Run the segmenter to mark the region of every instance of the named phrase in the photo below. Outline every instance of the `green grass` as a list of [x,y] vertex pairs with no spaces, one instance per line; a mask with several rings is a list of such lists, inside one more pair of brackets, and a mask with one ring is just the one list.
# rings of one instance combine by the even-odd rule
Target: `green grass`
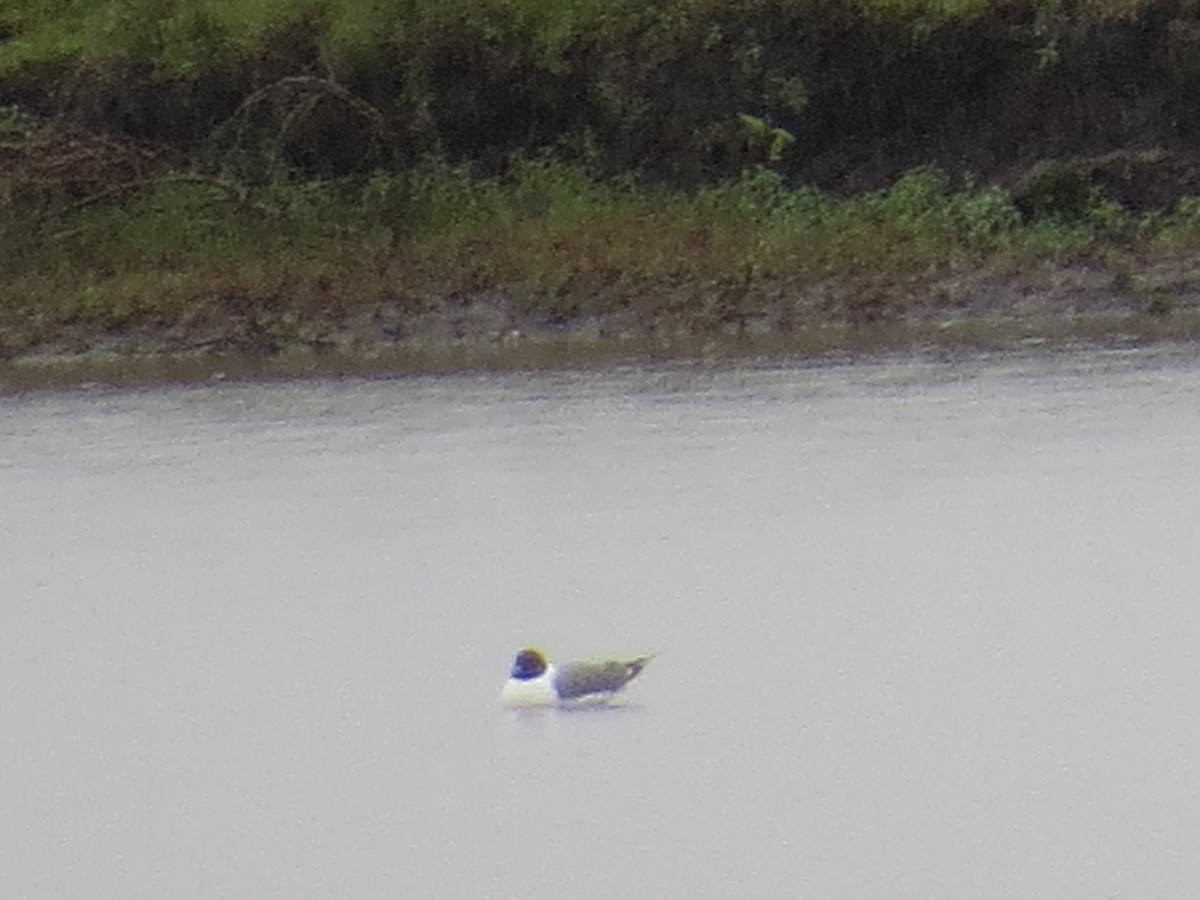
[[57,218],[44,208],[40,225],[9,228],[0,260],[0,276],[17,277],[39,272],[104,271],[134,273],[214,266],[235,267],[264,259],[311,258],[337,254],[346,243],[368,250],[359,257],[435,253],[455,259],[460,247],[493,248],[498,279],[530,279],[547,260],[577,268],[641,267],[656,275],[672,265],[704,273],[737,271],[747,263],[795,273],[859,266],[882,269],[918,269],[1004,251],[1014,246],[1021,222],[1006,194],[998,189],[954,189],[945,174],[928,169],[914,171],[887,190],[840,201],[809,188],[789,188],[778,175],[766,169],[749,170],[743,178],[687,193],[592,179],[583,170],[546,159],[515,161],[501,178],[474,175],[469,167],[428,160],[405,175],[246,187],[192,176],[165,176],[109,203],[99,202]]
[[[192,176],[164,176],[111,203],[97,202],[58,221],[50,211],[45,224],[10,228],[0,271],[9,277],[40,271],[102,270],[141,272],[214,265],[235,266],[278,256],[320,257],[347,243],[386,255],[494,244],[529,245],[521,254],[574,255],[576,264],[603,266],[635,249],[652,271],[663,257],[692,268],[737,269],[739,253],[752,253],[777,270],[801,273],[857,267],[885,270],[915,270],[974,261],[1006,253],[1034,256],[1084,252],[1104,244],[1113,235],[1142,227],[1142,246],[1200,230],[1195,200],[1184,200],[1175,216],[1137,222],[1098,196],[1094,206],[1066,222],[1048,218],[1025,222],[1004,189],[954,184],[941,170],[915,169],[888,189],[841,200],[807,187],[791,187],[770,169],[752,169],[739,179],[686,192],[592,179],[581,169],[547,159],[515,160],[504,176],[478,176],[467,166],[427,160],[405,175],[245,186]],[[528,278],[539,265],[533,259],[507,272],[508,277]],[[702,250],[691,255],[683,249],[690,241]],[[590,233],[596,246],[578,245]]]
[[[1187,97],[1194,74],[1170,25],[1189,18],[1167,0],[664,0],[209,0],[10,0],[0,12],[0,96],[33,98],[32,106],[173,149],[183,157],[258,157],[308,177],[404,171],[425,154],[475,162],[495,174],[510,156],[548,153],[606,175],[623,174],[691,189],[763,163],[832,187],[847,176],[838,155],[886,169],[875,185],[924,160],[970,168],[1038,154],[1045,108],[1088,118],[1074,139],[1154,140],[1143,126],[1146,110],[1162,107],[1160,127],[1166,134],[1187,134],[1189,108],[1155,86],[1178,84],[1178,97]],[[878,158],[893,152],[903,161],[887,167]]]
[[[497,43],[524,34],[537,49],[544,65],[555,67],[564,48],[584,36],[629,23],[650,23],[666,41],[690,22],[752,13],[770,6],[788,7],[782,0],[677,0],[649,7],[638,0],[340,0],[334,4],[317,0],[9,0],[0,14],[0,31],[9,36],[0,46],[0,75],[26,64],[74,60],[126,59],[151,62],[162,74],[185,74],[229,58],[253,57],[265,36],[301,24],[333,62],[392,43],[411,47],[435,45],[456,29],[467,29]],[[882,19],[913,23],[919,30],[980,18],[1006,4],[1000,0],[840,0],[847,9]],[[1083,0],[1071,5],[1072,15],[1099,20],[1128,17],[1153,4],[1151,0]],[[1028,0],[1027,7],[1057,15],[1065,8],[1060,0]]]
[[[548,60],[566,43],[601,21],[619,17],[636,6],[629,0],[431,0],[341,0],[336,4],[311,0],[78,0],[69,4],[47,0],[12,0],[0,21],[13,37],[0,47],[0,74],[23,64],[71,59],[131,59],[152,61],[162,73],[186,73],[215,62],[208,54],[217,51],[220,57],[252,55],[264,36],[302,22],[316,42],[324,44],[332,59],[361,53],[392,41],[415,45],[435,43],[453,28],[478,27],[484,36],[498,41],[512,34],[533,34]],[[678,3],[679,15],[687,15],[692,3]]]
[[[617,309],[656,327],[660,320],[739,322],[787,294],[832,278],[904,299],[932,274],[975,268],[1062,265],[1081,260],[1133,271],[1140,260],[1189,253],[1200,244],[1200,200],[1186,197],[1152,215],[1131,215],[1103,192],[1088,165],[1047,175],[1033,201],[958,174],[977,158],[1008,175],[1008,159],[1031,159],[1056,140],[1025,145],[1010,138],[1062,106],[1113,115],[1085,122],[1079,156],[1098,155],[1087,136],[1132,120],[1159,100],[1110,92],[1101,74],[1139,63],[1141,34],[1144,26],[1162,31],[1170,0],[732,0],[33,0],[10,0],[0,12],[0,85],[31,107],[0,107],[0,357],[72,331],[121,333],[207,322],[270,347],[326,341],[323,325],[384,305],[414,313],[490,295],[507,298],[523,316],[554,324]],[[1147,84],[1188,84],[1190,68],[1169,55],[1137,75]],[[813,183],[891,185],[839,197],[804,184]],[[931,146],[960,170],[915,166]],[[987,103],[965,87],[995,77]],[[1167,127],[1186,111],[1162,107]]]
[[1135,220],[1097,200],[1096,214],[1071,221],[1023,220],[1004,190],[955,183],[937,169],[916,169],[886,190],[841,200],[804,187],[791,187],[769,169],[750,170],[740,179],[688,192],[639,187],[628,182],[596,180],[566,164],[540,159],[515,161],[504,177],[478,177],[469,168],[428,160],[406,175],[241,188],[193,177],[165,176],[128,195],[0,233],[0,277],[14,294],[102,317],[105,310],[172,308],[203,296],[288,297],[302,306],[323,293],[345,304],[370,303],[389,293],[436,299],[457,292],[502,291],[549,303],[567,293],[585,297],[623,280],[631,284],[676,279],[705,283],[768,277],[814,279],[847,272],[902,276],[1007,260],[1013,265],[1114,252],[1156,252],[1186,246],[1200,235],[1195,200],[1182,204],[1178,215]]

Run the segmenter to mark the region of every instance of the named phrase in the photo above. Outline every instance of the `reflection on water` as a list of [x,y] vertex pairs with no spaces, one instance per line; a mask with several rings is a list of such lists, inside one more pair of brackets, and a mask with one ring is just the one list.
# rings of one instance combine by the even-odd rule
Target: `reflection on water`
[[[830,367],[695,368],[78,393],[0,399],[0,488],[6,580],[0,623],[0,793],[7,807],[0,865],[10,897],[269,896],[571,896],[1070,897],[1187,895],[1197,882],[1190,846],[1200,824],[1194,648],[1198,645],[1200,368],[1183,350],[947,361],[904,360]],[[507,711],[495,702],[514,650],[531,643],[562,657],[663,652],[611,710]]]

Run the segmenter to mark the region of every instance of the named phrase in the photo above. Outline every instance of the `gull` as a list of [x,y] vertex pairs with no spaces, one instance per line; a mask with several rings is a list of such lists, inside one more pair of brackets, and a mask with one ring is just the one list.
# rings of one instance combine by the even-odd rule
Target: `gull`
[[517,653],[509,678],[501,691],[501,703],[510,706],[541,706],[570,705],[586,702],[603,702],[610,699],[640,673],[652,656],[645,656],[627,660],[580,661],[557,664],[548,662],[543,653],[536,649],[526,648]]

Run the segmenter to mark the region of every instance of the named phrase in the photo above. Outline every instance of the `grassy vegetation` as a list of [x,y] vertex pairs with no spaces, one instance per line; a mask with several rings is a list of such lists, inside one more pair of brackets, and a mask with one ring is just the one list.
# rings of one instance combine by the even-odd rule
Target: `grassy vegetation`
[[1191,66],[1188,10],[1167,0],[681,0],[655,4],[625,0],[12,0],[0,12],[0,358],[96,348],[239,351],[271,356],[297,347],[323,351],[559,334],[618,338],[788,332],[809,327],[895,322],[935,306],[948,313],[971,300],[958,282],[979,271],[1014,282],[1025,272],[1080,268],[1105,272],[1134,313],[1164,316],[1191,303],[1185,288],[1148,281],[1143,270],[1191,255],[1200,244],[1200,169],[1185,149],[1200,124],[1200,67]]
[[[1046,217],[1028,223],[1002,188],[959,185],[936,169],[915,170],[885,190],[839,199],[809,188],[789,186],[768,168],[750,169],[740,178],[687,192],[639,187],[628,181],[599,181],[568,165],[544,159],[514,161],[504,176],[487,177],[432,159],[403,175],[249,186],[168,173],[106,201],[27,218],[0,234],[0,330],[11,355],[79,334],[59,349],[83,348],[97,336],[172,335],[178,348],[203,346],[268,354],[299,346],[329,350],[354,333],[365,346],[379,340],[379,310],[387,310],[400,336],[495,339],[516,331],[530,335],[604,321],[614,332],[702,334],[751,326],[791,329],[810,321],[865,322],[898,318],[929,279],[986,266],[1012,271],[1033,265],[1086,260],[1118,270],[1139,257],[1169,255],[1200,240],[1200,219],[1190,201],[1174,216],[1131,216],[1100,195],[1069,219]],[[456,329],[446,318],[478,305],[491,317]],[[840,284],[821,306],[798,304],[816,285]]]
[[[929,163],[985,176],[1003,160],[1044,154],[1048,146],[1099,153],[1162,132],[1182,139],[1199,126],[1190,9],[1174,0],[666,0],[316,0],[11,0],[0,14],[0,102],[19,102],[31,112],[61,116],[210,159],[273,153],[281,165],[319,177],[405,168],[429,153],[500,172],[509,156],[547,152],[606,176],[630,173],[688,188],[726,178],[765,160],[745,126],[746,115],[782,128],[796,139],[777,167],[786,174],[826,188],[881,188],[907,169]],[[269,89],[288,77],[318,79],[335,90]]]

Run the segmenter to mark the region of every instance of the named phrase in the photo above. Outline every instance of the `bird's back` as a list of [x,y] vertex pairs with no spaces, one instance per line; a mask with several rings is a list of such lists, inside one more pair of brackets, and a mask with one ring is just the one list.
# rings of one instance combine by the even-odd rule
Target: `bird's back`
[[619,690],[640,673],[651,657],[647,656],[627,661],[583,662],[564,663],[555,675],[555,689],[560,699],[579,699],[590,695],[611,694]]

